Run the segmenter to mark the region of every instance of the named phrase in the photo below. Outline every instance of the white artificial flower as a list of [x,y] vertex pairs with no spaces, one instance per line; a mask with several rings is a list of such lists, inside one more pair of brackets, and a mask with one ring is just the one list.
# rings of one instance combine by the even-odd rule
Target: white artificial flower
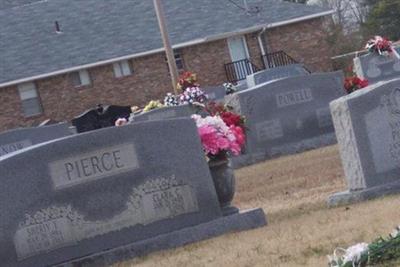
[[366,243],[360,243],[353,246],[349,247],[346,251],[345,255],[343,257],[343,261],[344,263],[348,262],[357,263],[361,260],[361,256],[368,251],[368,244]]
[[399,227],[396,227],[398,228],[394,229],[390,235],[392,238],[396,238],[399,234]]

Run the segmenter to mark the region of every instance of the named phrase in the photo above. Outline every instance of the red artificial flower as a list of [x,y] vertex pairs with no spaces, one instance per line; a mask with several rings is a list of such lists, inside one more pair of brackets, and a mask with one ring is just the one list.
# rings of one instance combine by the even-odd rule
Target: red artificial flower
[[353,77],[348,77],[345,79],[344,86],[348,94],[349,94],[357,90],[361,89],[365,87],[369,84],[368,80],[364,79],[360,79],[360,78],[356,76],[351,76]]
[[226,124],[228,126],[234,125],[235,126],[239,126],[241,122],[241,116],[238,115],[228,111],[229,112],[222,112],[220,115],[223,120]]
[[196,74],[186,71],[179,77],[178,83],[178,87],[182,89],[184,91],[186,88],[191,87],[196,87],[200,86],[197,83],[197,78]]

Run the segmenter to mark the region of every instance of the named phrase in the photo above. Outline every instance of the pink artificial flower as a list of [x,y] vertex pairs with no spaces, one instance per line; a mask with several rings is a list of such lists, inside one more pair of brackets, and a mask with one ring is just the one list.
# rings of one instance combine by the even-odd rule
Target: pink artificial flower
[[240,146],[242,146],[245,142],[245,135],[242,128],[240,126],[236,126],[232,125],[231,124],[230,129],[233,133],[235,135],[236,141],[239,145]]
[[128,123],[127,119],[123,118],[120,118],[115,121],[115,126],[122,126],[127,124]]

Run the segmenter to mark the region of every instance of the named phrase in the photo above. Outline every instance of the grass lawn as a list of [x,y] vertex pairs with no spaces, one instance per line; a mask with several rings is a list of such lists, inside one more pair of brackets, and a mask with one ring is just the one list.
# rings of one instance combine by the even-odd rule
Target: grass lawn
[[[332,146],[295,155],[280,158],[243,168],[236,171],[237,187],[234,203],[241,209],[247,209],[261,206],[267,214],[268,226],[250,231],[229,234],[172,250],[153,253],[147,256],[114,265],[113,267],[146,266],[189,266],[193,267],[208,266],[294,266],[327,266],[327,259],[326,255],[331,254],[336,247],[347,247],[358,242],[370,242],[381,235],[386,237],[400,221],[400,196],[392,196],[362,203],[334,208],[327,208],[326,199],[332,193],[345,190],[344,176],[337,146]],[[385,266],[400,266],[399,262]]]

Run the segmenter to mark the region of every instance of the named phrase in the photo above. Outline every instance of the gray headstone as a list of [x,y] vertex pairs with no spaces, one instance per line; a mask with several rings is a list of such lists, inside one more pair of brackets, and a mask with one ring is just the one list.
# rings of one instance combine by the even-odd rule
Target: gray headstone
[[202,88],[207,95],[209,100],[214,101],[223,101],[226,94],[225,87],[223,86],[212,86],[214,87],[209,86],[211,87],[206,87]]
[[[53,266],[59,264],[71,266],[69,262],[85,257],[98,257],[104,255],[106,263],[108,255],[114,260],[131,255],[132,251],[126,251],[127,245],[142,253],[159,248],[171,247],[184,243],[185,239],[190,241],[193,234],[198,234],[197,240],[222,233],[213,231],[213,226],[221,223],[221,212],[207,163],[206,163],[194,121],[188,118],[170,120],[136,123],[120,127],[111,127],[60,139],[28,148],[19,153],[10,154],[0,159],[1,186],[0,191],[0,213],[4,215],[0,221],[0,262],[9,267]],[[258,213],[239,215],[233,218],[235,223],[226,230],[253,228],[265,224],[265,217]],[[169,239],[166,244],[165,236],[174,237],[170,234],[174,232],[177,239]],[[211,224],[209,228],[198,227],[204,223]],[[97,263],[92,266],[103,266]]]
[[236,91],[242,91],[247,89],[248,88],[247,83],[247,81],[245,80],[240,80],[242,81],[238,81],[236,86],[235,87]]
[[389,80],[400,76],[400,60],[393,57],[378,55],[375,53],[371,53],[354,58],[354,70],[357,75],[361,78],[368,80],[370,84],[380,81]]
[[196,109],[193,106],[189,105],[180,105],[178,106],[164,107],[151,110],[147,112],[143,112],[139,114],[135,114],[130,116],[129,121],[134,122],[138,122],[158,120],[162,120],[176,118],[185,117],[189,117],[193,114],[196,113]]
[[309,72],[304,68],[303,64],[292,64],[290,65],[282,66],[268,69],[257,72],[247,76],[246,79],[247,84],[248,88],[250,88],[263,83],[270,81],[284,78],[288,77],[299,76],[309,75]]
[[390,81],[380,82],[334,101],[330,105],[340,150],[341,157],[349,191],[336,194],[330,197],[328,205],[334,205],[367,199],[388,193],[400,192],[399,184],[400,180],[400,78]]
[[336,142],[333,126],[329,109],[329,102],[345,94],[343,86],[343,72],[334,72],[333,73],[315,74],[304,76],[295,76],[262,84],[226,97],[226,103],[234,108],[234,110],[246,117],[246,144],[245,153],[238,158],[233,158],[233,166],[238,167],[280,155],[290,154],[334,143]]
[[28,128],[20,128],[7,131],[0,133],[0,157],[12,152],[37,144],[51,140],[67,136],[72,134],[67,123],[60,123],[47,126],[36,127]]

